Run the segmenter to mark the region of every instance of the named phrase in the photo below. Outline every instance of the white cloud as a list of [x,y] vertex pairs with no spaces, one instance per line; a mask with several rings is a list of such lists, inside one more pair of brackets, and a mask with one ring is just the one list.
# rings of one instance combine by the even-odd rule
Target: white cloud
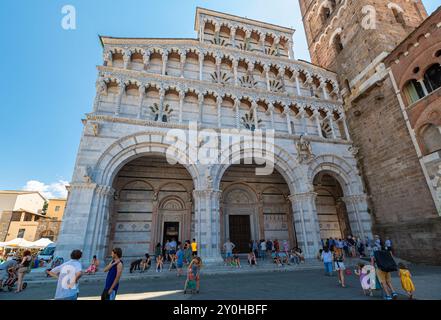
[[65,187],[69,182],[62,180],[57,181],[59,182],[54,182],[50,184],[46,184],[42,182],[35,180],[29,180],[23,188],[23,190],[28,191],[37,191],[47,198],[67,198],[67,191]]

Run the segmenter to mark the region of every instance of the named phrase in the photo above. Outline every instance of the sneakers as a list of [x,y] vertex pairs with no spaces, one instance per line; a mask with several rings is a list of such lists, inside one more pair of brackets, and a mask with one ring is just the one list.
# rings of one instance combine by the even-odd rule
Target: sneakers
[[399,295],[395,292],[393,292],[392,295],[393,300],[397,300],[398,296]]
[[392,300],[392,297],[388,295],[386,295],[384,299],[387,300]]

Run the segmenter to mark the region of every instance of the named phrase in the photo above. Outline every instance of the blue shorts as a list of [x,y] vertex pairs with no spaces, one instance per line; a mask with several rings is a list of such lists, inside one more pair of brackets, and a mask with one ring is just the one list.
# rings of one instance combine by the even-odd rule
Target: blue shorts
[[232,253],[231,252],[227,252],[226,254],[226,258],[231,258],[232,257]]

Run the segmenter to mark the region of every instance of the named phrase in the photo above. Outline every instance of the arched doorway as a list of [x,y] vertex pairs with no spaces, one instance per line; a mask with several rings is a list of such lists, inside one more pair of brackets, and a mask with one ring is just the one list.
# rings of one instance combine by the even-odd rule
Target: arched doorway
[[335,238],[342,239],[352,234],[347,212],[346,206],[342,199],[344,195],[340,184],[330,173],[323,171],[316,175],[313,182],[314,186],[314,191],[317,193],[316,204],[317,213],[320,227],[320,235],[321,239]]
[[111,204],[110,227],[107,254],[110,254],[111,247],[121,247],[125,257],[141,257],[147,252],[153,253],[155,245],[174,238],[179,241],[189,240],[194,231],[194,226],[191,225],[193,211],[191,193],[193,189],[193,180],[187,170],[181,165],[168,163],[164,155],[155,154],[140,157],[128,162],[120,169],[113,182],[113,187],[116,191],[115,196]]
[[221,245],[229,238],[235,244],[239,251],[243,253],[248,251],[249,240],[279,240],[279,242],[288,241],[290,247],[296,246],[296,241],[292,215],[292,207],[288,196],[290,192],[288,185],[280,173],[275,169],[271,175],[259,176],[255,174],[256,165],[232,165],[225,171],[220,184],[222,192],[220,225],[221,223]]

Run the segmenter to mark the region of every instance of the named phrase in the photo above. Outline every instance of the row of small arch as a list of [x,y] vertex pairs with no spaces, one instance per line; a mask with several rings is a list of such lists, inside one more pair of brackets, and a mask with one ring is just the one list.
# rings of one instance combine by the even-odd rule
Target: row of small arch
[[[316,110],[324,118],[332,114],[336,120],[344,117],[344,114],[342,110],[336,106],[332,105],[324,105],[318,106],[302,102],[287,102],[280,99],[275,99],[261,98],[255,99],[247,95],[242,95],[238,97],[230,93],[219,93],[213,90],[207,90],[201,91],[191,88],[179,88],[175,86],[164,86],[163,84],[153,83],[143,84],[137,80],[130,80],[122,81],[116,78],[107,78],[102,78],[98,81],[102,84],[106,84],[107,88],[117,86],[120,88],[124,87],[124,90],[136,89],[145,88],[146,91],[151,90],[157,91],[159,95],[162,89],[164,96],[171,93],[184,98],[187,96],[193,96],[201,102],[207,97],[209,97],[217,103],[221,103],[225,100],[230,100],[234,104],[241,102],[248,105],[251,109],[254,103],[258,106],[262,106],[268,113],[271,105],[281,113],[287,112],[291,110],[296,115],[302,112],[310,116],[312,116]],[[143,94],[146,92],[141,92],[138,94]]]

